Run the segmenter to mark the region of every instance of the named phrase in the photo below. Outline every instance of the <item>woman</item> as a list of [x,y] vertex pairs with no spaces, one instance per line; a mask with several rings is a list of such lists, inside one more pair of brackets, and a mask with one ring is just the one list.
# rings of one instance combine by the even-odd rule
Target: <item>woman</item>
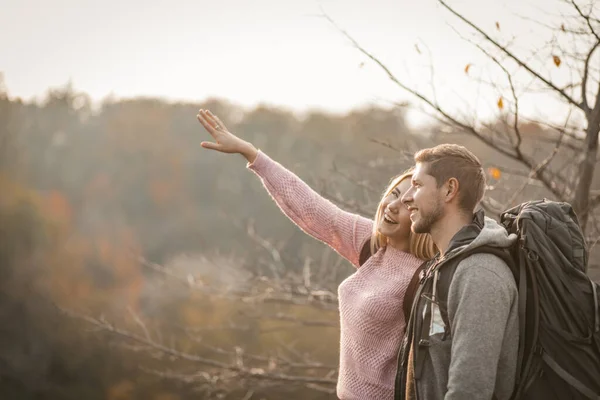
[[[369,219],[343,211],[308,187],[301,179],[249,143],[229,132],[223,123],[209,111],[200,110],[197,119],[217,142],[201,142],[202,147],[226,153],[242,154],[248,161],[247,167],[260,177],[264,186],[282,211],[305,232],[330,246],[354,265],[358,270],[341,283],[338,290],[341,338],[340,361],[337,394],[340,399],[394,399],[394,380],[397,367],[397,358],[406,323],[403,312],[403,299],[412,276],[424,260],[432,258],[436,250],[429,236],[412,233],[409,210],[399,201],[410,186],[411,172],[394,178],[381,199],[374,220]],[[373,255],[363,263],[360,252],[364,249]]]

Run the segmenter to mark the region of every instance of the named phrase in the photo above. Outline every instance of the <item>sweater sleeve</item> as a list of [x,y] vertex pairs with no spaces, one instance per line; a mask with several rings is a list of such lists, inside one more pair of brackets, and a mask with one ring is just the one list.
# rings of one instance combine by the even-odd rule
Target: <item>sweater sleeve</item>
[[357,267],[361,249],[366,240],[370,237],[373,225],[373,221],[362,216],[344,211],[320,195],[312,189],[296,175],[273,160],[261,151],[259,151],[256,159],[247,165],[261,180],[265,188],[285,215],[289,218],[305,232],[315,238],[327,244],[337,252]]
[[[504,348],[516,349],[518,345],[518,335],[511,331],[512,327],[508,322],[511,309],[516,306],[516,287],[505,264],[497,257],[490,255],[476,255],[463,260],[458,266],[449,288],[448,307],[452,338],[451,360],[449,369],[447,393],[444,400],[466,399],[481,400],[492,399],[495,389],[499,362]],[[513,341],[517,341],[507,346],[506,340]]]

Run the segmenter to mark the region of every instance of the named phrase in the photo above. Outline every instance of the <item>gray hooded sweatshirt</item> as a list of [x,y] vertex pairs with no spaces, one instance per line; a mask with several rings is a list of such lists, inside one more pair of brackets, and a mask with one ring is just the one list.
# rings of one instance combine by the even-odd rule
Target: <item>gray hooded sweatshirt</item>
[[[479,253],[468,256],[458,264],[448,287],[447,304],[440,299],[436,302],[427,301],[426,297],[431,298],[431,293],[425,293],[413,308],[413,321],[410,326],[419,337],[426,307],[431,307],[431,322],[429,326],[429,345],[422,358],[422,370],[415,377],[417,399],[422,400],[472,400],[509,399],[515,383],[519,333],[518,306],[518,292],[512,272],[502,259],[492,254]],[[509,247],[516,239],[515,235],[508,235],[503,227],[480,211],[476,214],[472,224],[466,226],[453,237],[443,260],[436,262],[440,265],[463,252],[484,245],[501,248]],[[406,381],[397,385],[396,399],[405,399]],[[439,307],[446,307],[449,325],[446,329]],[[415,345],[415,360],[418,356],[420,346]]]

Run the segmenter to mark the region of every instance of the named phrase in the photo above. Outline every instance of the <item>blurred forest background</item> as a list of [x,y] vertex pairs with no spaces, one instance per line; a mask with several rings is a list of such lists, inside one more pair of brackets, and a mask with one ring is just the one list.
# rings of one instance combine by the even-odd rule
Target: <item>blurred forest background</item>
[[[221,117],[232,131],[249,140],[302,177],[315,189],[344,208],[370,217],[389,178],[411,165],[413,151],[442,142],[467,144],[484,161],[490,185],[485,205],[494,217],[493,205],[550,196],[535,180],[523,188],[529,172],[471,137],[437,125],[415,132],[407,128],[402,108],[357,110],[341,116],[314,112],[299,116],[283,109],[263,107],[247,110],[220,99],[197,104],[172,103],[157,99],[108,100],[94,110],[88,98],[70,85],[49,90],[42,102],[27,102],[11,97],[4,82],[0,94],[1,169],[0,182],[0,263],[2,278],[0,296],[0,390],[5,398],[76,399],[148,399],[165,400],[187,398],[333,398],[338,349],[337,285],[354,270],[328,247],[306,236],[283,216],[241,158],[202,150],[198,143],[208,137],[194,118],[199,108],[208,108]],[[525,143],[542,160],[553,145],[551,130],[529,122],[522,127]],[[599,279],[596,248],[592,249],[591,274]],[[576,150],[566,146],[560,155],[566,163]],[[597,177],[593,188],[600,188]]]
[[[159,98],[107,98],[97,104],[70,83],[48,90],[41,100],[24,100],[10,95],[10,77],[0,77],[0,398],[5,399],[175,400],[182,399],[335,399],[339,338],[337,287],[354,269],[330,248],[310,238],[284,217],[241,158],[203,150],[198,143],[209,138],[195,118],[200,107],[213,111],[232,130],[296,173],[317,191],[347,210],[371,217],[389,179],[413,164],[414,151],[445,142],[465,144],[484,162],[489,188],[482,204],[488,215],[497,219],[503,210],[527,200],[545,198],[571,202],[582,220],[590,252],[589,275],[599,281],[600,178],[597,174],[600,112],[600,20],[592,2],[558,2],[568,9],[550,25],[532,23],[546,40],[542,46],[523,49],[514,37],[503,36],[498,22],[492,35],[438,0],[470,33],[467,37],[487,61],[486,65],[465,64],[464,73],[485,88],[482,98],[438,101],[432,74],[444,65],[431,65],[432,87],[411,86],[342,30],[351,43],[399,89],[412,95],[433,118],[431,124],[412,130],[406,120],[410,103],[359,109],[340,115],[316,110],[300,114],[274,106],[242,107],[227,99],[210,99],[197,103],[174,102]],[[551,119],[523,113],[520,101],[547,96],[563,106]],[[492,106],[494,117],[483,120],[476,113],[481,105]]]

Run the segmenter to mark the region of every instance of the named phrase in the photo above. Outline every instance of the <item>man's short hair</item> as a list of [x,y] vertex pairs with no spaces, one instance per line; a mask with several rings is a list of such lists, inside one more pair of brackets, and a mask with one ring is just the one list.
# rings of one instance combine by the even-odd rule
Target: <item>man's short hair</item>
[[441,144],[431,148],[421,150],[414,155],[415,162],[425,164],[427,173],[435,178],[437,183],[438,188],[451,178],[455,178],[459,183],[459,206],[462,210],[472,213],[482,199],[484,195],[486,184],[486,177],[481,162],[473,153],[463,146],[452,144]]

